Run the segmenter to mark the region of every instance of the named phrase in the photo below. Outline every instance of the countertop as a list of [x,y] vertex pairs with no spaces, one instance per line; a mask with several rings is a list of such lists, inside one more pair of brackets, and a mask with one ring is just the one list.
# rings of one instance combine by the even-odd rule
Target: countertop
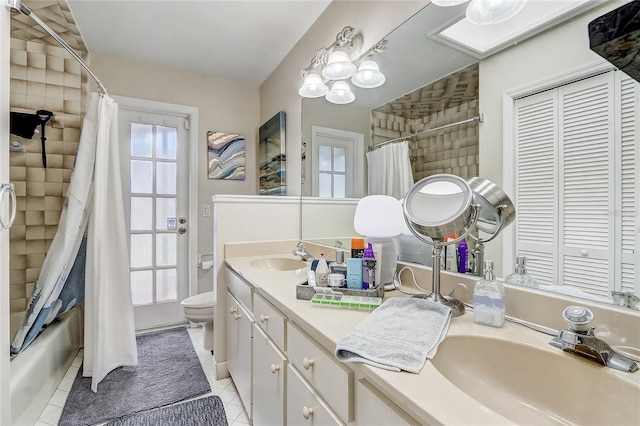
[[[445,377],[436,367],[434,362],[428,360],[419,374],[393,372],[363,364],[350,363],[345,365],[358,372],[410,415],[423,424],[464,424],[487,425],[517,424],[493,411],[464,392]],[[225,263],[254,287],[256,292],[268,300],[292,321],[302,328],[328,351],[334,353],[337,342],[346,335],[369,314],[369,310],[347,309],[313,304],[309,301],[296,299],[295,285],[306,281],[307,268],[293,271],[271,271],[253,267],[251,261],[269,256],[226,258]],[[557,357],[575,357],[570,362],[583,363],[579,366],[589,372],[619,375],[625,380],[638,384],[638,377],[609,369],[562,352],[547,344],[552,337],[521,325],[507,322],[502,328],[497,328],[474,324],[472,311],[467,311],[464,315],[452,318],[446,339],[456,335],[475,336],[506,340],[547,352]],[[385,293],[385,300],[391,297],[409,297],[394,291]],[[272,257],[296,257],[279,254]],[[438,361],[438,353],[433,360]],[[521,368],[531,368],[530,364]]]

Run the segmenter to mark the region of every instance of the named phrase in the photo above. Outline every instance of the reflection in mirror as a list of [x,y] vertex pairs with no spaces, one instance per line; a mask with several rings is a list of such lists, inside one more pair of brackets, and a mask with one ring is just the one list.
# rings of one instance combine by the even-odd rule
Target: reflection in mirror
[[[482,174],[493,179],[512,196],[519,213],[517,222],[487,246],[487,251],[496,262],[496,273],[503,277],[513,272],[515,256],[527,255],[529,272],[549,283],[542,288],[601,301],[612,301],[611,292],[640,295],[640,269],[637,255],[640,245],[638,231],[638,161],[640,149],[632,143],[628,156],[616,161],[628,168],[628,174],[615,173],[606,179],[611,197],[610,208],[597,209],[594,203],[563,207],[567,212],[576,211],[589,212],[581,218],[600,217],[597,230],[583,225],[572,226],[572,239],[558,249],[576,267],[564,274],[539,262],[540,256],[534,243],[541,243],[539,209],[559,213],[561,206],[547,203],[547,198],[534,191],[529,198],[517,196],[515,175],[507,170],[531,170],[531,188],[535,189],[542,176],[532,161],[546,158],[539,146],[524,139],[520,151],[516,150],[516,135],[508,132],[513,123],[503,102],[505,94],[542,82],[552,88],[552,79],[582,70],[585,75],[592,70],[606,70],[603,59],[589,50],[586,27],[590,21],[627,2],[621,1],[600,3],[590,2],[592,9],[582,9],[579,14],[562,18],[565,22],[557,21],[529,39],[524,36],[507,49],[483,58],[480,62],[465,50],[434,42],[429,35],[442,29],[443,22],[454,22],[457,16],[443,16],[444,9],[430,4],[386,37],[389,41],[388,50],[377,59],[388,80],[377,90],[376,99],[367,99],[367,95],[358,92],[356,102],[347,106],[333,106],[329,111],[305,98],[302,102],[302,139],[311,147],[311,125],[362,133],[365,147],[415,132],[483,114],[487,115],[485,124],[475,123],[417,138],[410,138],[411,164],[415,181],[438,173],[450,173],[468,179]],[[601,164],[611,154],[603,152],[594,163],[583,157],[574,157],[570,166],[576,174],[556,179],[551,188],[562,189],[571,181],[571,189],[586,188],[588,195],[596,188],[585,179],[587,168]],[[531,240],[530,250],[525,252],[514,244],[521,235],[521,222],[533,225],[527,235]],[[477,229],[489,235],[495,234],[498,212],[484,217]],[[608,131],[615,135],[631,131],[631,140],[637,141],[632,128],[613,123],[613,111],[602,116],[611,122]],[[637,111],[640,94],[638,84],[623,80],[630,91],[630,111]],[[316,215],[309,221],[303,216],[302,235],[318,237]],[[598,278],[605,283],[595,290],[580,286],[594,275],[586,272],[598,266]],[[399,80],[404,88],[387,95],[382,89],[393,86]],[[310,197],[312,176],[308,176],[301,193]],[[455,104],[455,98],[470,93],[475,95],[461,104]],[[561,233],[550,232],[550,243],[561,242]],[[549,220],[549,227],[558,226],[567,216]],[[625,210],[613,204],[615,199],[626,201]],[[578,137],[582,142],[591,140],[588,133]],[[602,260],[591,257],[597,252],[606,256]],[[450,122],[446,112],[450,110],[456,114]],[[576,127],[586,130],[593,121]],[[623,261],[611,260],[614,252]],[[625,186],[620,186],[615,176],[619,176]],[[559,148],[552,148],[549,152],[558,154]],[[387,62],[401,64],[395,69]],[[428,43],[417,47],[416,40]],[[527,95],[522,95],[525,108]],[[622,148],[622,141],[613,144]]]

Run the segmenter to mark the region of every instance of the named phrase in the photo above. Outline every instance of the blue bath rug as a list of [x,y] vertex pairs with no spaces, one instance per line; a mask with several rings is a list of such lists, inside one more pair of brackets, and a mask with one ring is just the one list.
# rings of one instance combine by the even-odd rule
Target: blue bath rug
[[172,404],[201,395],[212,390],[185,327],[137,336],[138,366],[132,367],[121,367],[109,373],[99,384],[97,393],[91,392],[91,378],[82,377],[82,367],[78,372],[67,399],[59,422],[59,426],[70,426],[91,425]]

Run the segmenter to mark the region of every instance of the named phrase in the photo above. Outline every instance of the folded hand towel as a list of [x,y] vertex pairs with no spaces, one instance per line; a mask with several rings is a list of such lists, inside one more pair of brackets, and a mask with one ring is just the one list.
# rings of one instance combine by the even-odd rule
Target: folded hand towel
[[435,356],[438,344],[445,338],[450,323],[451,309],[445,305],[424,299],[410,298],[394,298],[386,301],[353,329],[351,333],[338,342],[335,354],[338,360],[345,362],[361,362],[393,371],[406,371],[418,374],[425,362]]

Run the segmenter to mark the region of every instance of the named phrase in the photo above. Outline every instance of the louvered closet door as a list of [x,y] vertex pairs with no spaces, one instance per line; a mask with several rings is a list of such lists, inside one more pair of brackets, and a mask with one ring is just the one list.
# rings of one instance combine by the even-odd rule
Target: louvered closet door
[[609,296],[614,284],[608,274],[615,269],[615,239],[614,154],[613,144],[615,140],[614,129],[614,73],[610,72],[559,88],[559,126],[560,204],[561,208],[560,225],[562,232],[558,235],[561,248],[562,284],[572,286],[594,294]]
[[558,283],[558,273],[555,260],[558,256],[557,244],[558,226],[558,171],[556,154],[558,137],[557,100],[557,91],[548,91],[517,100],[516,105],[516,170],[517,182],[515,202],[517,211],[516,220],[517,249],[518,255],[527,257],[528,270],[539,284],[554,285]]
[[619,150],[620,185],[621,189],[619,195],[621,210],[620,226],[615,237],[621,242],[618,255],[621,259],[622,265],[619,276],[620,285],[615,287],[623,291],[636,292],[640,291],[637,287],[640,280],[640,265],[638,248],[640,247],[640,217],[637,206],[640,206],[640,169],[637,165],[640,157],[640,84],[623,73],[617,72],[617,77],[620,82],[620,106],[621,127]]

